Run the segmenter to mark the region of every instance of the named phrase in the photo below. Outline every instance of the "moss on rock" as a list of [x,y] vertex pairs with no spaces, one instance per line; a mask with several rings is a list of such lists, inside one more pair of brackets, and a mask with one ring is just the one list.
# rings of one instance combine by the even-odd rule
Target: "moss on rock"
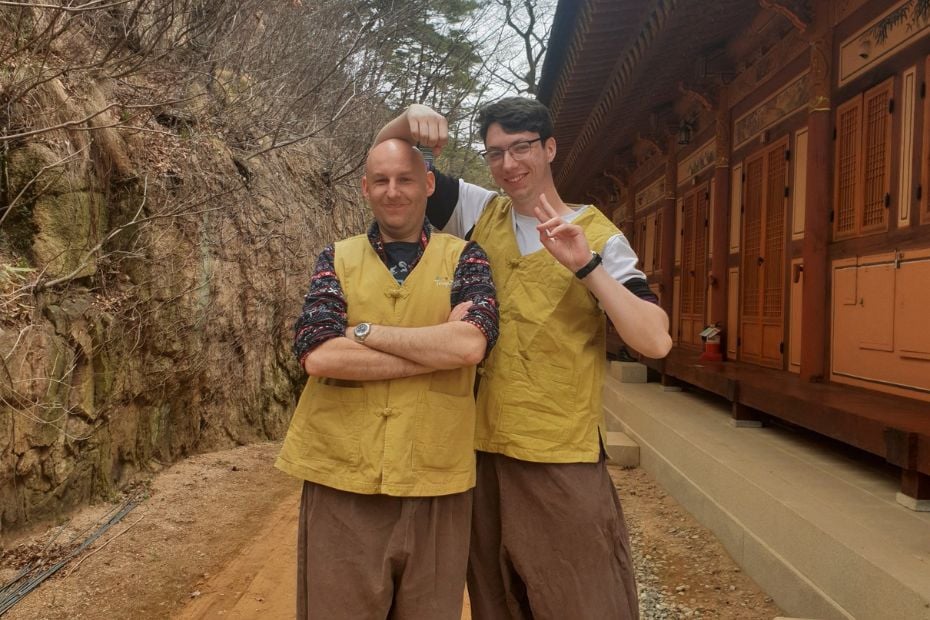
[[10,152],[6,159],[7,191],[9,199],[13,199],[22,192],[25,197],[34,198],[45,195],[54,195],[87,190],[89,181],[87,177],[64,157],[54,152],[49,146],[39,142],[33,142]]
[[56,196],[42,196],[36,200],[33,215],[36,232],[32,245],[32,255],[35,266],[43,269],[50,278],[58,277],[74,273],[74,277],[86,277],[95,273],[97,266],[97,257],[89,252],[103,237],[107,220],[103,208],[103,196],[95,192],[83,191],[66,193]]

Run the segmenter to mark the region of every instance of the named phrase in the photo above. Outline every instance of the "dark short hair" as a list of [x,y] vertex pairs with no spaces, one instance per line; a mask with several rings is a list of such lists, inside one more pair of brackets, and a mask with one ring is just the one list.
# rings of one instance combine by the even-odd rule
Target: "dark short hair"
[[544,141],[553,135],[553,126],[550,114],[546,106],[536,100],[523,97],[507,97],[480,107],[477,119],[479,126],[479,132],[482,142],[486,140],[488,129],[492,123],[499,123],[506,133],[516,133],[525,131],[536,132]]

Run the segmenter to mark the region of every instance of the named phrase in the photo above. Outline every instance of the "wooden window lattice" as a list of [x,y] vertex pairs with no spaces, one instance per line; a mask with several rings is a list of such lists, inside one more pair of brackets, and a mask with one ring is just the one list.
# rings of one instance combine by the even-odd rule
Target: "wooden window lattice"
[[662,247],[662,228],[663,210],[659,210],[656,214],[655,221],[654,252],[653,251],[654,261],[654,270],[660,270],[662,267],[662,257],[661,253]]
[[758,303],[759,287],[759,276],[758,261],[760,257],[761,243],[761,221],[763,193],[763,156],[756,159],[745,165],[746,183],[744,194],[744,232],[742,252],[742,316],[747,317],[755,317],[759,315]]
[[787,163],[785,157],[785,148],[770,151],[767,155],[768,165],[768,177],[766,181],[766,189],[767,199],[765,213],[765,280],[763,298],[763,317],[781,317],[783,312],[783,291],[785,224],[784,226],[785,202],[785,188],[787,184]]
[[[923,224],[930,224],[930,93],[924,92],[924,133],[923,160],[921,164],[923,171],[920,196],[920,201],[922,204],[922,211],[920,215],[920,222]],[[927,87],[925,82],[930,81],[930,56],[927,56],[926,70],[924,72],[925,90]]]
[[694,227],[694,278],[693,309],[695,313],[703,313],[705,304],[706,284],[707,231],[709,196],[707,190],[699,190],[697,194]]
[[839,239],[887,229],[891,184],[891,160],[892,128],[891,109],[893,86],[892,78],[843,104],[837,109],[836,128],[836,158],[834,204],[834,236]]
[[861,109],[861,103],[858,99],[849,105],[842,108],[838,111],[837,145],[837,188],[835,202],[835,230],[838,237],[854,233],[856,226],[856,212],[857,208],[856,191],[858,178],[857,169],[859,145],[859,120]]
[[681,314],[693,314],[694,304],[694,280],[691,275],[695,268],[694,251],[694,225],[697,203],[697,192],[685,197],[683,207],[682,253],[681,306]]
[[862,230],[881,228],[885,226],[887,209],[885,197],[890,188],[890,180],[886,171],[889,162],[890,138],[889,133],[891,122],[889,107],[891,96],[890,88],[880,87],[880,90],[866,95],[865,131],[863,136],[864,154],[864,201],[861,225]]

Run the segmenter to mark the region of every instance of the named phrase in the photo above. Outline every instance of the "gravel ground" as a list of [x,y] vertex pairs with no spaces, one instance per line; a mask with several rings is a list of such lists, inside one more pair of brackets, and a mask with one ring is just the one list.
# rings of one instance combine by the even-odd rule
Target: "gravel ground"
[[642,469],[623,469],[611,466],[610,470],[619,494],[630,533],[640,598],[640,609],[643,620],[676,620],[682,618],[710,618],[732,620],[769,620],[783,614],[774,603],[736,564],[712,533],[701,525],[670,496]]

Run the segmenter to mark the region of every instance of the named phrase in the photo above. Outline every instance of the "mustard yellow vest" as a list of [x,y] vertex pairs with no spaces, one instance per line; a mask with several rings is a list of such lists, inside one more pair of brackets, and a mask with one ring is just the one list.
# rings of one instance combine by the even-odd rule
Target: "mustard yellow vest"
[[[347,382],[309,377],[275,466],[296,477],[349,492],[401,496],[435,496],[461,492],[475,486],[475,462],[473,442],[475,419],[473,390],[475,367],[468,367],[395,380]],[[405,327],[428,326],[446,321],[450,312],[450,297],[453,275],[466,242],[434,231],[420,262],[399,286],[364,234],[337,243],[335,247],[335,269],[347,301],[349,325],[362,322]]]
[[[599,429],[603,427],[601,396],[605,358],[605,315],[582,283],[544,248],[522,257],[514,235],[510,199],[498,196],[486,208],[474,229],[473,238],[488,253],[500,309],[500,336],[485,363],[479,387],[476,448],[527,461],[557,463],[598,461],[599,455]],[[620,231],[594,207],[590,207],[573,221],[584,228],[592,249],[601,252],[609,238]]]

